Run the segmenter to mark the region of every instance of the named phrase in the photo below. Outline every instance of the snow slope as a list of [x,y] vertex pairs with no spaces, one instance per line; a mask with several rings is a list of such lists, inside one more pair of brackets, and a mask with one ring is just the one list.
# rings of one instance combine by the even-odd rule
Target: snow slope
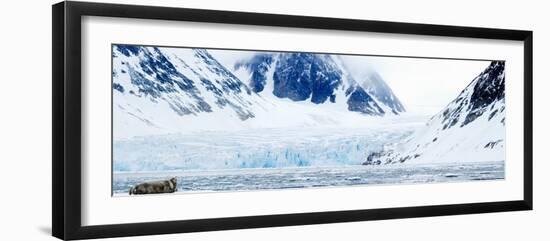
[[190,128],[196,124],[208,124],[215,125],[221,119],[208,118],[198,121],[195,117],[200,115],[209,114],[213,117],[235,119],[234,123],[255,117],[255,112],[267,106],[265,102],[229,71],[215,60],[207,51],[200,49],[168,48],[145,47],[126,45],[113,45],[113,110],[114,134],[115,138],[128,136],[167,133]]
[[494,61],[478,76],[444,109],[429,120],[424,127],[420,129],[403,142],[392,146],[386,146],[384,151],[371,153],[364,164],[412,163],[433,162],[466,162],[501,161],[505,160],[505,104],[504,91],[505,81],[504,62]]
[[392,113],[397,114],[401,113],[406,111],[403,105],[387,84],[383,79],[378,73],[374,71],[368,75],[361,84],[361,88],[362,87],[376,99],[383,104],[382,106],[388,107],[387,112],[391,111]]

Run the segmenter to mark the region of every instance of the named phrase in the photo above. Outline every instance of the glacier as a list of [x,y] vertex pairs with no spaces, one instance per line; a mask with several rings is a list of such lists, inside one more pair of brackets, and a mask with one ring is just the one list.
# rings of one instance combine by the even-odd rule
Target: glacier
[[171,134],[128,138],[114,141],[113,164],[113,170],[117,172],[129,172],[175,170],[209,170],[251,168],[269,168],[317,166],[359,165],[363,162],[366,153],[380,150],[388,143],[396,142],[412,134],[425,120],[426,116],[409,116],[384,119],[380,118],[359,122],[354,126],[342,125],[321,125],[275,128],[256,128],[236,130],[199,131],[176,134]]

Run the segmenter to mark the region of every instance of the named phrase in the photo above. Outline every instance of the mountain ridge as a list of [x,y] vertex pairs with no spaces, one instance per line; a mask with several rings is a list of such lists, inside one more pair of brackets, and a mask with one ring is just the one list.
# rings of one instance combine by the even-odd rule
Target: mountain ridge
[[347,69],[336,56],[324,54],[302,53],[259,53],[248,59],[237,62],[234,66],[234,70],[246,69],[249,74],[247,81],[255,92],[262,94],[269,81],[273,82],[272,94],[279,98],[286,98],[296,101],[307,101],[317,104],[336,103],[338,95],[346,96],[347,110],[365,114],[381,116],[389,113],[397,115],[406,110],[380,75],[376,74],[376,86],[371,86],[370,90],[366,88],[368,84],[366,80],[361,84],[349,73]]
[[[403,143],[399,143],[377,152],[370,153],[363,165],[369,165],[390,164],[408,162],[452,162],[461,159],[473,161],[504,161],[505,133],[505,100],[504,96],[505,82],[504,61],[492,61],[486,69],[471,81],[469,85],[461,91],[459,95],[454,99],[442,110],[430,118],[423,128],[417,131]],[[472,158],[463,158],[467,153]]]
[[[333,56],[305,53],[262,53],[236,63],[231,70],[205,49],[151,47],[119,44],[113,46],[112,52],[113,124],[114,136],[118,138],[142,135],[150,135],[203,130],[258,128],[265,128],[326,125],[346,122],[355,123],[369,116],[377,117],[398,114],[405,109],[392,110],[387,103],[379,100],[381,94],[374,95],[365,90],[365,85],[357,82],[338,58]],[[390,88],[380,79],[382,89],[393,96]],[[394,97],[398,106],[402,104]],[[225,125],[218,125],[222,120]]]

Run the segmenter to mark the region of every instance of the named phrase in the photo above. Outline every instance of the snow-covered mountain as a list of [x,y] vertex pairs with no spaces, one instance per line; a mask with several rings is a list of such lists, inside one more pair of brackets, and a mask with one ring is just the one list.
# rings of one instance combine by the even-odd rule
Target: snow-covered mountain
[[460,162],[503,161],[505,157],[505,94],[505,61],[494,61],[480,74],[451,102],[440,112],[434,116],[421,128],[402,143],[386,147],[383,151],[371,153],[363,164],[369,165],[374,164],[435,162]]
[[381,77],[375,73],[361,83],[357,82],[347,70],[340,59],[334,55],[306,53],[272,53],[264,52],[256,55],[246,60],[236,63],[234,67],[241,79],[248,83],[252,90],[262,96],[274,96],[278,98],[285,98],[295,101],[305,101],[322,106],[338,106],[354,112],[359,112],[364,114],[381,116],[387,114],[398,114],[406,110]]
[[265,108],[266,103],[245,84],[217,61],[206,50],[200,49],[168,48],[145,47],[128,45],[113,45],[113,118],[115,126],[116,136],[127,136],[125,132],[146,132],[138,134],[156,134],[164,132],[170,132],[177,128],[185,129],[187,123],[191,125],[189,117],[209,113],[216,113],[217,117],[232,118],[241,121],[255,117],[255,111],[260,108]]
[[268,128],[279,127],[314,126],[326,124],[335,125],[344,121],[358,121],[361,117],[358,113],[368,116],[380,116],[404,111],[400,103],[383,80],[379,79],[371,84],[358,84],[346,70],[341,61],[334,56],[302,53],[272,53],[258,54],[237,64],[235,70],[229,70],[205,49],[152,47],[129,45],[113,45],[113,129],[115,138],[204,130],[244,129],[257,127]]
[[380,75],[376,72],[372,72],[367,76],[361,84],[361,87],[369,93],[385,106],[389,107],[392,113],[397,114],[401,112],[405,112],[406,111],[403,105],[387,84]]

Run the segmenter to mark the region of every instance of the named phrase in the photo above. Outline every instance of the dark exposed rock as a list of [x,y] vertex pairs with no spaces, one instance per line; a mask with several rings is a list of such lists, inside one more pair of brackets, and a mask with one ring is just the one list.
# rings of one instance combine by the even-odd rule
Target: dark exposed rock
[[380,165],[382,162],[381,158],[384,156],[390,154],[387,152],[383,151],[379,151],[377,152],[372,152],[367,156],[366,161],[361,164],[364,165]]
[[[370,115],[381,115],[385,114],[380,104],[390,107],[392,113],[397,114],[405,111],[404,107],[379,75],[373,74],[366,85],[360,85],[350,76],[345,74],[344,69],[330,56],[325,54],[303,53],[263,53],[256,55],[250,59],[236,64],[235,69],[245,68],[251,75],[249,85],[255,93],[263,92],[267,81],[271,77],[273,81],[273,95],[280,98],[287,98],[293,101],[309,101],[316,104],[333,103],[337,102],[337,95],[339,88],[345,88],[346,99],[349,111],[359,112]],[[266,75],[273,73],[271,76]],[[368,92],[365,88],[369,88]]]
[[360,112],[365,114],[374,115],[380,115],[384,114],[383,109],[373,100],[371,96],[367,93],[359,86],[355,86],[348,89],[347,93],[345,94],[349,96],[347,102],[349,111]]
[[273,54],[258,54],[248,61],[244,62],[240,62],[235,65],[234,68],[237,69],[241,68],[245,68],[251,72],[252,74],[250,81],[250,86],[254,92],[258,93],[263,91],[266,84],[267,77],[266,75],[269,68],[273,61]]
[[484,148],[488,148],[492,149],[497,145],[502,142],[504,141],[501,138],[500,140],[492,141],[487,143],[484,147]]
[[[504,98],[505,79],[504,75],[505,61],[492,61],[490,65],[479,75],[474,79],[466,89],[462,91],[458,97],[453,101],[449,108],[445,109],[442,113],[443,119],[442,117],[443,130],[450,128],[458,124],[463,115],[465,114],[464,120],[460,126],[464,126],[475,120],[482,115],[489,109],[488,107],[495,102]],[[472,89],[471,96],[466,96],[466,90],[470,88]]]
[[273,77],[274,83],[274,87],[273,94],[280,98],[288,98],[295,101],[302,101],[311,98],[311,102],[318,104],[323,103],[333,94],[335,90],[342,82],[342,73],[329,58],[328,56],[308,53],[290,53],[280,55],[280,59],[277,63]]

